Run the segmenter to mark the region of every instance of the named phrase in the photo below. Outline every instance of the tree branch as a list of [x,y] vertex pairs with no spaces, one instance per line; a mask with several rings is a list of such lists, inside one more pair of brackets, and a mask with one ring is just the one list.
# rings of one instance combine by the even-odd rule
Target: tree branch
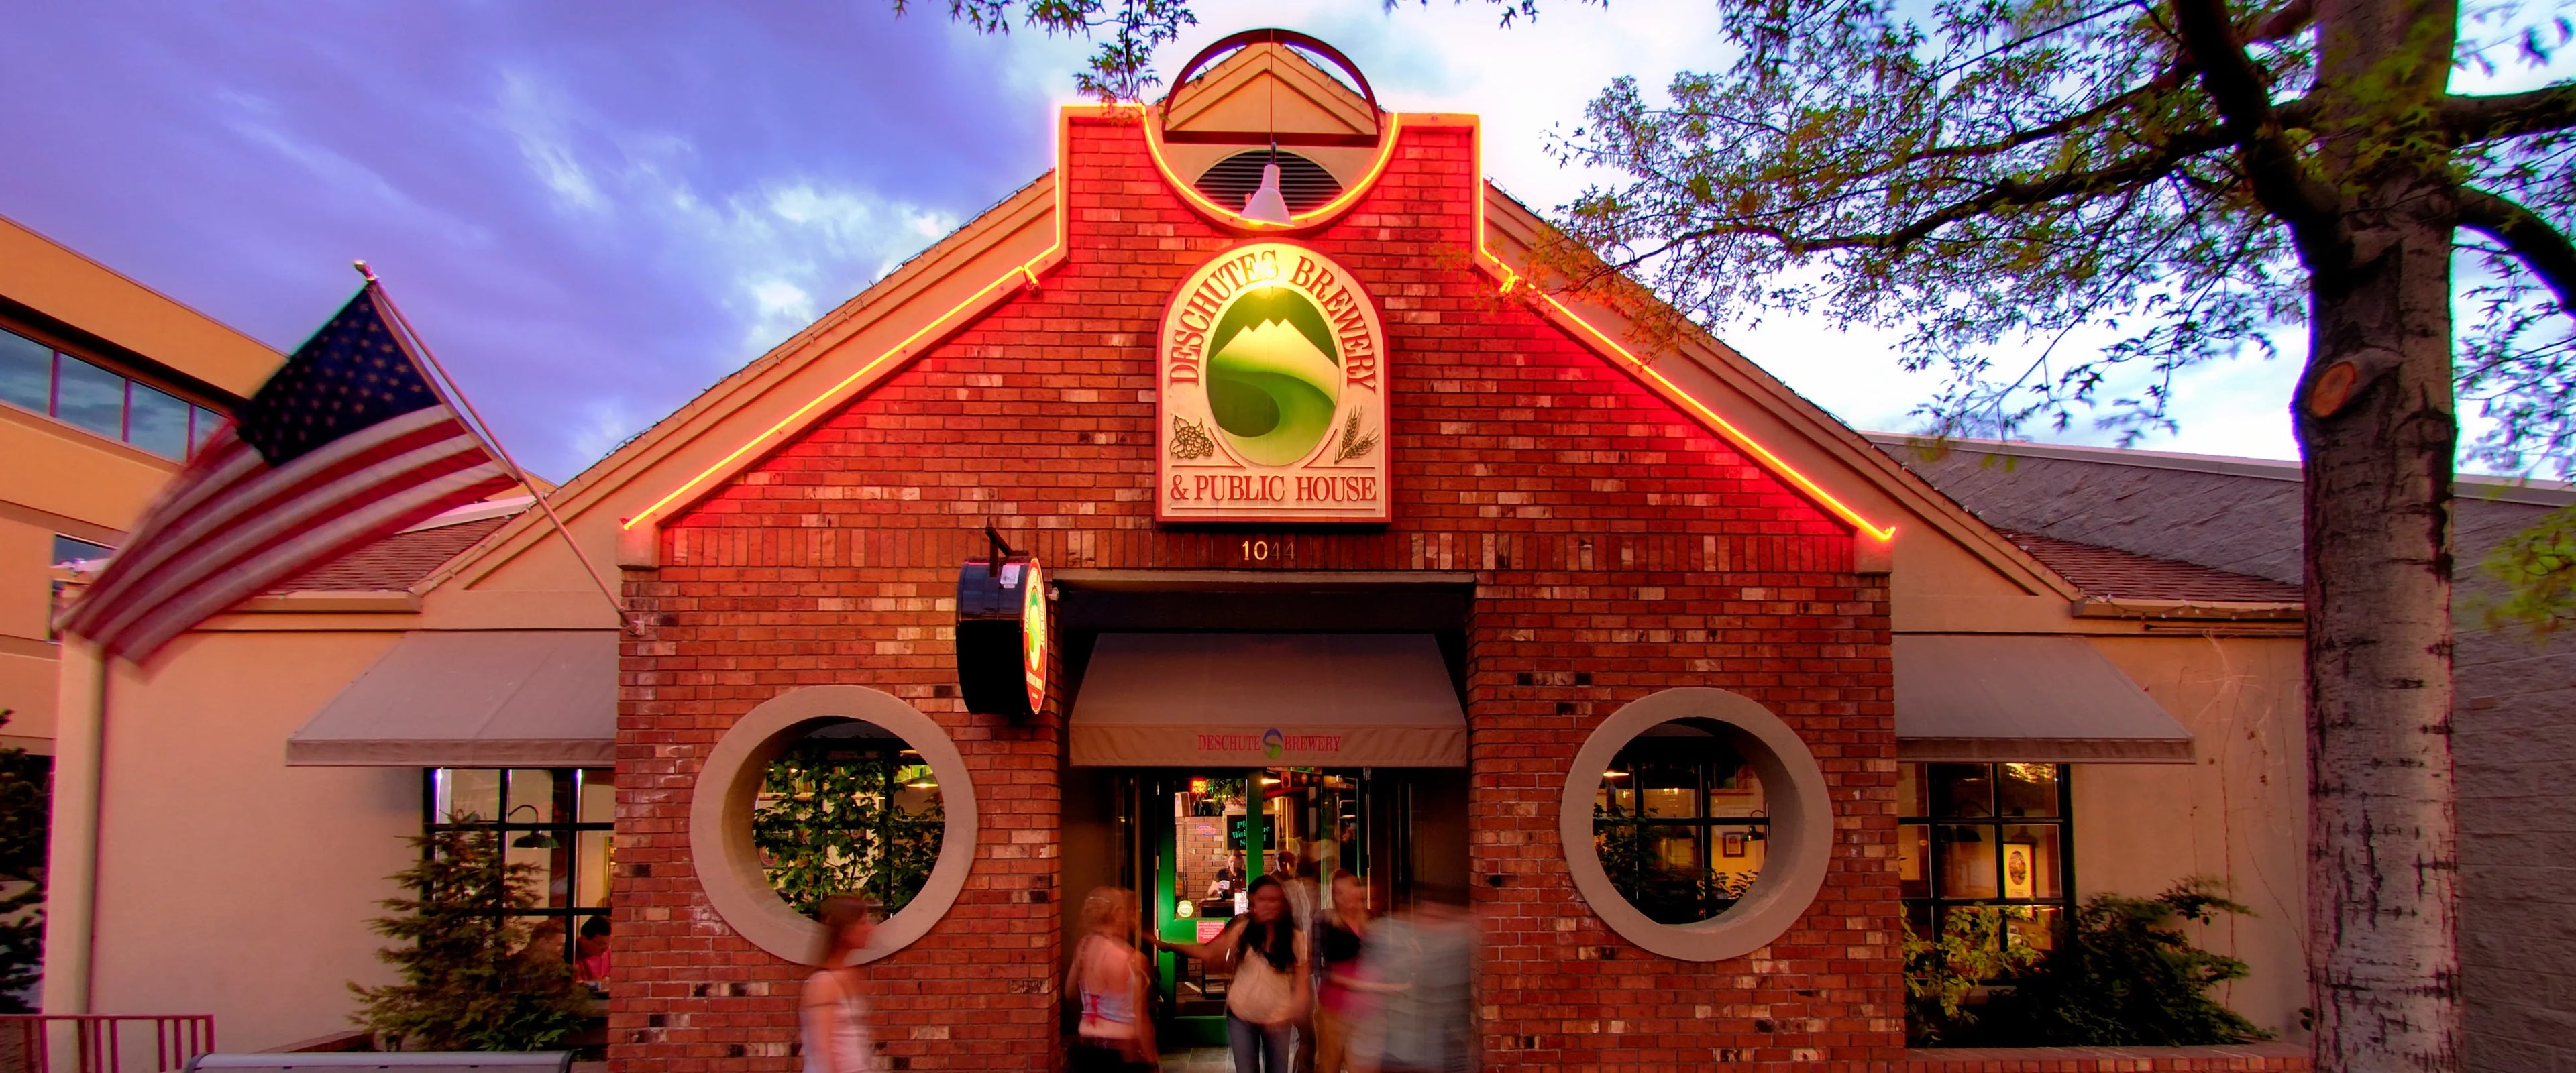
[[2192,157],[2231,145],[2233,140],[2220,131],[2206,128],[2185,132],[2167,144],[2098,169],[2062,172],[2039,180],[2004,179],[1987,184],[1980,194],[1939,207],[1896,230],[1844,235],[1801,235],[1783,227],[1744,220],[1728,221],[1675,234],[1652,249],[1619,262],[1614,268],[1627,269],[1683,245],[1731,234],[1748,234],[1776,241],[1792,255],[1854,248],[1900,253],[1945,226],[1999,209],[2035,205],[2071,195],[2129,189],[2166,177]]
[[2305,31],[2313,21],[2315,13],[2315,0],[2292,0],[2287,5],[2256,21],[2246,29],[2244,36],[2247,43],[2268,43],[2283,40]]
[[2523,93],[2487,96],[2445,96],[2438,106],[2438,123],[2461,144],[2554,131],[2576,126],[2576,83],[2564,83]]
[[2121,92],[2089,108],[2037,127],[2014,132],[1992,141],[1972,145],[1938,146],[1910,155],[1906,160],[1916,160],[1982,156],[2005,152],[2039,141],[2073,132],[2136,102],[2145,96],[2178,86],[2186,75],[2181,68],[2173,68],[2161,73],[2146,83]]
[[2459,192],[2461,214],[2458,225],[2499,242],[2547,285],[2561,310],[2576,312],[2576,245],[2533,211],[2497,195],[2464,187]]
[[2333,273],[2347,260],[2351,241],[2334,192],[2311,175],[2273,108],[2267,81],[2235,40],[2225,0],[2174,0],[2177,27],[2240,155],[2257,200],[2289,225],[2310,270],[2322,274]]

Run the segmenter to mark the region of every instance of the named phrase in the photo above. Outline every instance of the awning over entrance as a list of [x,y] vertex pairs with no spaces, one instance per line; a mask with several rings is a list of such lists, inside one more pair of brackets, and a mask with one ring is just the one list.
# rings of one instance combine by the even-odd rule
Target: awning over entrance
[[1990,635],[1899,635],[1893,640],[1899,758],[1920,761],[2126,762],[2191,762],[2192,735],[2111,661],[2081,638]]
[[1099,766],[1311,766],[1464,767],[1468,755],[1465,717],[1437,642],[1428,634],[1353,634],[1103,633],[1097,640],[1075,699],[1070,724],[1072,764]]
[[617,635],[613,630],[572,631],[413,631],[287,739],[287,764],[313,766],[604,766],[615,762]]

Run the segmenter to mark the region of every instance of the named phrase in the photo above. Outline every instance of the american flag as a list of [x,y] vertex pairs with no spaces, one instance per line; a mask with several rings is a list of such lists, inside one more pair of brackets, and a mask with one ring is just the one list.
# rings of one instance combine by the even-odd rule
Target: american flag
[[61,627],[129,660],[145,660],[178,635],[256,593],[456,506],[480,500],[515,483],[432,385],[399,335],[390,328],[379,290],[371,282],[285,363],[226,424],[201,446],[94,583],[62,617]]

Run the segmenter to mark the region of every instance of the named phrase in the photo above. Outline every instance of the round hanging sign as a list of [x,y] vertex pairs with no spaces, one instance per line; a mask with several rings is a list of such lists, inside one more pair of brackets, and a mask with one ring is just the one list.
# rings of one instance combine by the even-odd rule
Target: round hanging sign
[[1388,522],[1385,335],[1373,300],[1357,277],[1326,255],[1291,241],[1257,241],[1225,250],[1191,273],[1171,299],[1164,318],[1158,353],[1158,520],[1225,522]]

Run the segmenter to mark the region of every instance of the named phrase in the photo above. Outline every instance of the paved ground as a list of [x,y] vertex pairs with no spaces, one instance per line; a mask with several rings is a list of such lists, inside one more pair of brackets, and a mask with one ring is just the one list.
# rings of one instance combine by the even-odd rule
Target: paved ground
[[1199,1048],[1168,1053],[1163,1056],[1161,1066],[1163,1073],[1233,1073],[1234,1068],[1229,1052],[1223,1048]]

